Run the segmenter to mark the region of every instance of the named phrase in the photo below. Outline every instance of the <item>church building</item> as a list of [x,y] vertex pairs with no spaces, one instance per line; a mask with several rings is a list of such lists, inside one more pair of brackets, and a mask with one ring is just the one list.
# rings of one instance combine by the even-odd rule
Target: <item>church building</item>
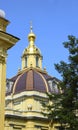
[[[46,116],[45,118],[41,112],[43,111],[42,102],[44,102],[48,103],[46,92],[58,92],[57,83],[58,83],[58,79],[49,75],[46,71],[47,70],[42,68],[42,63],[43,57],[39,48],[35,46],[37,45],[35,44],[36,36],[33,31],[32,24],[30,27],[30,31],[28,35],[28,47],[25,48],[23,52],[21,58],[22,60],[21,67],[22,65],[21,69],[19,69],[17,74],[10,79],[6,79],[6,88],[5,107],[5,121],[4,126],[5,124],[5,130],[49,130],[50,128],[50,121]],[[56,127],[57,124],[53,124],[51,130],[57,130]]]

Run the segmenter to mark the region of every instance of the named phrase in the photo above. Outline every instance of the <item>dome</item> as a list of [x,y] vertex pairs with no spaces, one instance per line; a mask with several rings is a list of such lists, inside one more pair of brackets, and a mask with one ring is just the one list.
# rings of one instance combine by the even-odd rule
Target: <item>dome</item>
[[42,93],[46,92],[51,91],[50,87],[47,81],[49,80],[47,79],[51,79],[53,78],[44,71],[40,71],[39,69],[39,71],[35,69],[31,69],[33,68],[29,69],[17,75],[10,79],[11,82],[13,82],[11,89],[10,94],[12,93],[15,94],[26,91],[35,91],[44,92]]
[[42,58],[43,58],[39,49],[39,47],[38,49],[34,43],[35,35],[32,31],[32,26],[30,27],[31,31],[29,35],[28,36],[29,40],[29,44],[27,48],[23,51],[22,60],[22,70],[19,71],[17,75],[10,79],[8,85],[7,90],[7,94],[16,94],[26,91],[36,91],[44,93],[49,92],[53,92],[58,91],[57,86],[55,80],[53,83],[54,78],[49,75],[48,74],[45,70],[42,69]]
[[28,38],[29,42],[31,39],[35,40],[36,38],[35,34],[32,32],[30,33],[29,33]]

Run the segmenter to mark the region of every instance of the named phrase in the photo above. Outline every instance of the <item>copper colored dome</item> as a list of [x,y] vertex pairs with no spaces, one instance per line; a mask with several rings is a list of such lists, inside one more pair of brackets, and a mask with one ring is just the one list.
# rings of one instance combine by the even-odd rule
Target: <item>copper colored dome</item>
[[48,79],[53,78],[46,73],[47,72],[41,71],[41,72],[35,69],[30,69],[28,70],[27,70],[17,75],[10,79],[11,82],[12,80],[13,84],[13,85],[11,89],[11,93],[15,94],[26,91],[35,91],[44,92],[51,91],[47,81]]

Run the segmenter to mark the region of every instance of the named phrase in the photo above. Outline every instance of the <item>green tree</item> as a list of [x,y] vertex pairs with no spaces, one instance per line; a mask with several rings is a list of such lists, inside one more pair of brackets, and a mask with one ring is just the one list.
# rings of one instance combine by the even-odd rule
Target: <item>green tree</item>
[[[48,112],[48,114],[46,114],[51,121],[55,121],[57,120],[60,125],[60,130],[78,130],[78,39],[74,36],[68,36],[68,41],[63,43],[64,47],[67,49],[68,49],[69,54],[68,58],[68,62],[67,63],[63,61],[62,60],[59,64],[55,64],[55,66],[56,70],[60,73],[62,77],[62,81],[60,82],[59,83],[58,88],[60,88],[62,92],[57,94],[58,93],[47,93],[48,98],[50,102],[50,104],[45,104],[44,102],[44,105],[46,108]],[[51,103],[52,101],[53,103],[53,104]]]

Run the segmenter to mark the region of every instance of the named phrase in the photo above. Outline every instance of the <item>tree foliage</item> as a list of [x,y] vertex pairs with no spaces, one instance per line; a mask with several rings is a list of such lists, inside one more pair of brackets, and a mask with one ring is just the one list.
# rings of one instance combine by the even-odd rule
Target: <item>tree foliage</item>
[[68,58],[68,62],[67,63],[63,61],[62,60],[59,64],[55,64],[55,66],[56,70],[60,73],[62,77],[62,81],[58,83],[60,84],[57,86],[61,89],[61,93],[47,93],[48,98],[50,103],[49,104],[45,104],[44,102],[44,105],[48,113],[46,114],[51,121],[53,121],[57,120],[60,125],[60,130],[78,130],[78,39],[74,36],[68,36],[68,41],[63,43],[64,47],[67,49],[68,49],[69,54]]

